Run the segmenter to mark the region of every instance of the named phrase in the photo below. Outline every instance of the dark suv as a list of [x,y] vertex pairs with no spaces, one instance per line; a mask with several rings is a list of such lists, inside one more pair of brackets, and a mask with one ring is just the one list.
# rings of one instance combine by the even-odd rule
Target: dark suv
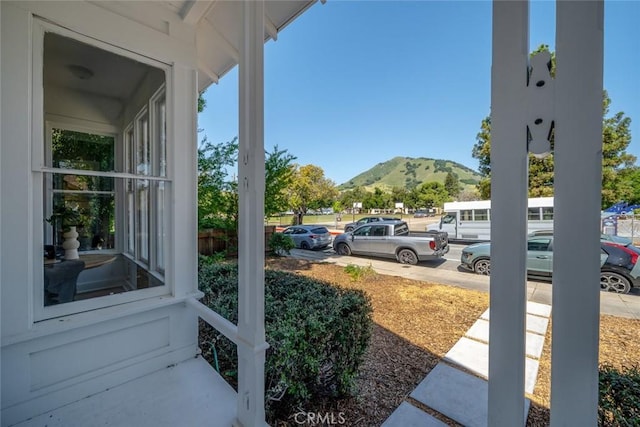
[[392,217],[374,216],[366,217],[362,218],[355,222],[345,224],[344,229],[345,232],[350,232],[359,226],[365,224],[372,222],[383,221],[393,221],[391,220],[401,221],[401,218]]
[[[640,249],[630,244],[622,244],[601,240],[600,275],[600,287],[602,291],[622,293],[629,293],[632,288],[640,286]],[[549,280],[552,276],[553,266],[553,236],[529,236],[527,243],[527,273],[529,277],[541,278]],[[466,247],[462,250],[461,259],[462,266],[479,274],[489,275],[491,266],[490,251],[491,243],[478,243]]]
[[606,253],[606,258],[604,262],[601,266],[601,290],[606,291],[622,293],[628,293],[632,287],[636,287],[640,286],[640,263],[637,262],[640,255],[640,249],[630,244],[625,244],[601,241],[601,247],[603,254],[602,259]]

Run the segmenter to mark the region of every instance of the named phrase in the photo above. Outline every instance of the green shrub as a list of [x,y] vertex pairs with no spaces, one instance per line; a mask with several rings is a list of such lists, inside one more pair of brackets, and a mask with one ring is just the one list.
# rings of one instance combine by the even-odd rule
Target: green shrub
[[273,251],[275,255],[279,255],[290,254],[291,249],[295,248],[295,244],[292,238],[288,235],[280,233],[273,233],[270,237],[268,243],[269,249]]
[[366,277],[371,276],[375,276],[376,272],[371,265],[364,267],[352,264],[348,264],[348,265],[344,267],[344,271],[350,276],[353,281],[358,281]]
[[[372,308],[370,300],[363,291],[341,289],[322,281],[281,271],[265,270],[265,327],[266,339],[270,346],[266,354],[265,377],[266,408],[269,418],[291,415],[296,407],[320,396],[344,396],[353,392],[356,377],[372,333]],[[237,266],[231,264],[203,265],[199,277],[200,290],[206,294],[202,302],[237,325]],[[225,339],[216,340],[216,355],[222,367],[221,371],[237,372],[237,353],[235,345]]]
[[226,252],[220,251],[221,252],[216,252],[211,255],[206,255],[198,254],[198,267],[200,270],[201,266],[214,264],[221,263],[226,261]]
[[600,426],[615,427],[623,427],[640,426],[640,366],[626,367],[620,370],[608,365],[601,365],[599,369],[599,398],[598,417]]

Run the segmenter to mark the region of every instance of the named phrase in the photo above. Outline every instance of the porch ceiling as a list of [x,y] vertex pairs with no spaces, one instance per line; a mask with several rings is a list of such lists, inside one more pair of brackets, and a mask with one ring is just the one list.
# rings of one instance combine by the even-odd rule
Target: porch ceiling
[[[148,71],[148,66],[125,57],[105,51],[75,40],[55,34],[50,34],[45,38],[44,45],[45,50],[44,61],[44,75],[45,85],[62,87],[89,94],[113,98],[123,102],[128,100]],[[120,78],[124,76],[128,78]]]
[[[107,0],[90,2],[96,5],[155,30],[192,43],[195,36],[198,60],[198,89],[202,91],[232,69],[239,61],[242,24],[242,1],[216,0],[193,0],[145,1],[136,2]],[[91,94],[126,100],[144,76],[146,67],[133,61],[111,54],[99,53],[89,46],[63,37],[50,37],[47,48],[51,53],[46,64],[48,84],[67,88]],[[318,0],[265,0],[265,41],[277,38],[279,32]],[[75,75],[69,65],[85,67],[92,71],[100,70],[100,75],[84,78]],[[127,75],[130,86],[123,85],[121,80],[111,77]]]
[[[219,79],[238,63],[242,28],[242,2],[217,0],[209,1],[198,1],[188,0],[181,3],[180,14],[184,22],[196,24],[196,38],[199,66],[199,89],[202,90]],[[267,0],[265,4],[265,42],[269,39],[277,39],[278,33],[298,16],[318,0]]]

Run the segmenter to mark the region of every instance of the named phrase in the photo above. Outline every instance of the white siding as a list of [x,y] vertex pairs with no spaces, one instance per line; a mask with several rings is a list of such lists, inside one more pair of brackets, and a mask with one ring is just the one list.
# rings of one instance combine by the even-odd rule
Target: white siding
[[[186,307],[183,299],[171,295],[146,299],[35,323],[33,297],[42,285],[41,276],[34,274],[42,269],[42,213],[33,210],[34,201],[43,199],[36,181],[40,175],[32,171],[32,147],[42,143],[44,136],[42,89],[31,81],[33,17],[28,8],[42,17],[92,38],[106,42],[172,66],[166,90],[169,114],[168,139],[172,144],[169,154],[172,170],[168,173],[175,178],[169,217],[177,219],[169,231],[174,241],[168,256],[167,281],[173,295],[188,296],[197,292],[196,197],[196,71],[195,46],[137,24],[102,8],[82,2],[57,3],[45,2],[1,2],[1,31],[2,91],[0,192],[3,199],[3,209],[0,214],[1,311],[2,339],[1,359],[2,383],[2,425],[11,424],[194,356],[197,352],[197,318],[194,312]],[[123,126],[113,120],[119,105],[107,99],[101,106],[88,105],[82,95],[74,94],[72,106],[53,102],[45,108],[57,118],[62,114],[77,120],[89,120],[106,125]]]
[[[32,226],[30,151],[31,126],[30,71],[30,40],[31,22],[29,14],[2,1],[2,46],[0,50],[2,57],[2,120],[0,128],[2,135],[2,163],[0,169],[0,180],[2,199],[11,201],[11,205],[4,203],[0,219],[2,230],[0,241],[2,257],[0,257],[1,269],[1,327],[3,340],[8,336],[26,332],[30,326],[31,267],[33,259],[32,243],[33,239]],[[6,372],[4,365],[1,372]]]

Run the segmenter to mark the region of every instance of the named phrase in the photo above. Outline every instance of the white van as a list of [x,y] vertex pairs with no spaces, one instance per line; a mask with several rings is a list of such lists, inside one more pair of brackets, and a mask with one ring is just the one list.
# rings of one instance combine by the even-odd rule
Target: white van
[[[479,241],[489,241],[491,237],[491,201],[486,199],[481,201],[448,202],[444,204],[444,213],[439,223],[431,224],[426,227],[426,231],[447,231],[450,240]],[[548,230],[553,229],[553,197],[528,198],[528,233],[543,229]]]

